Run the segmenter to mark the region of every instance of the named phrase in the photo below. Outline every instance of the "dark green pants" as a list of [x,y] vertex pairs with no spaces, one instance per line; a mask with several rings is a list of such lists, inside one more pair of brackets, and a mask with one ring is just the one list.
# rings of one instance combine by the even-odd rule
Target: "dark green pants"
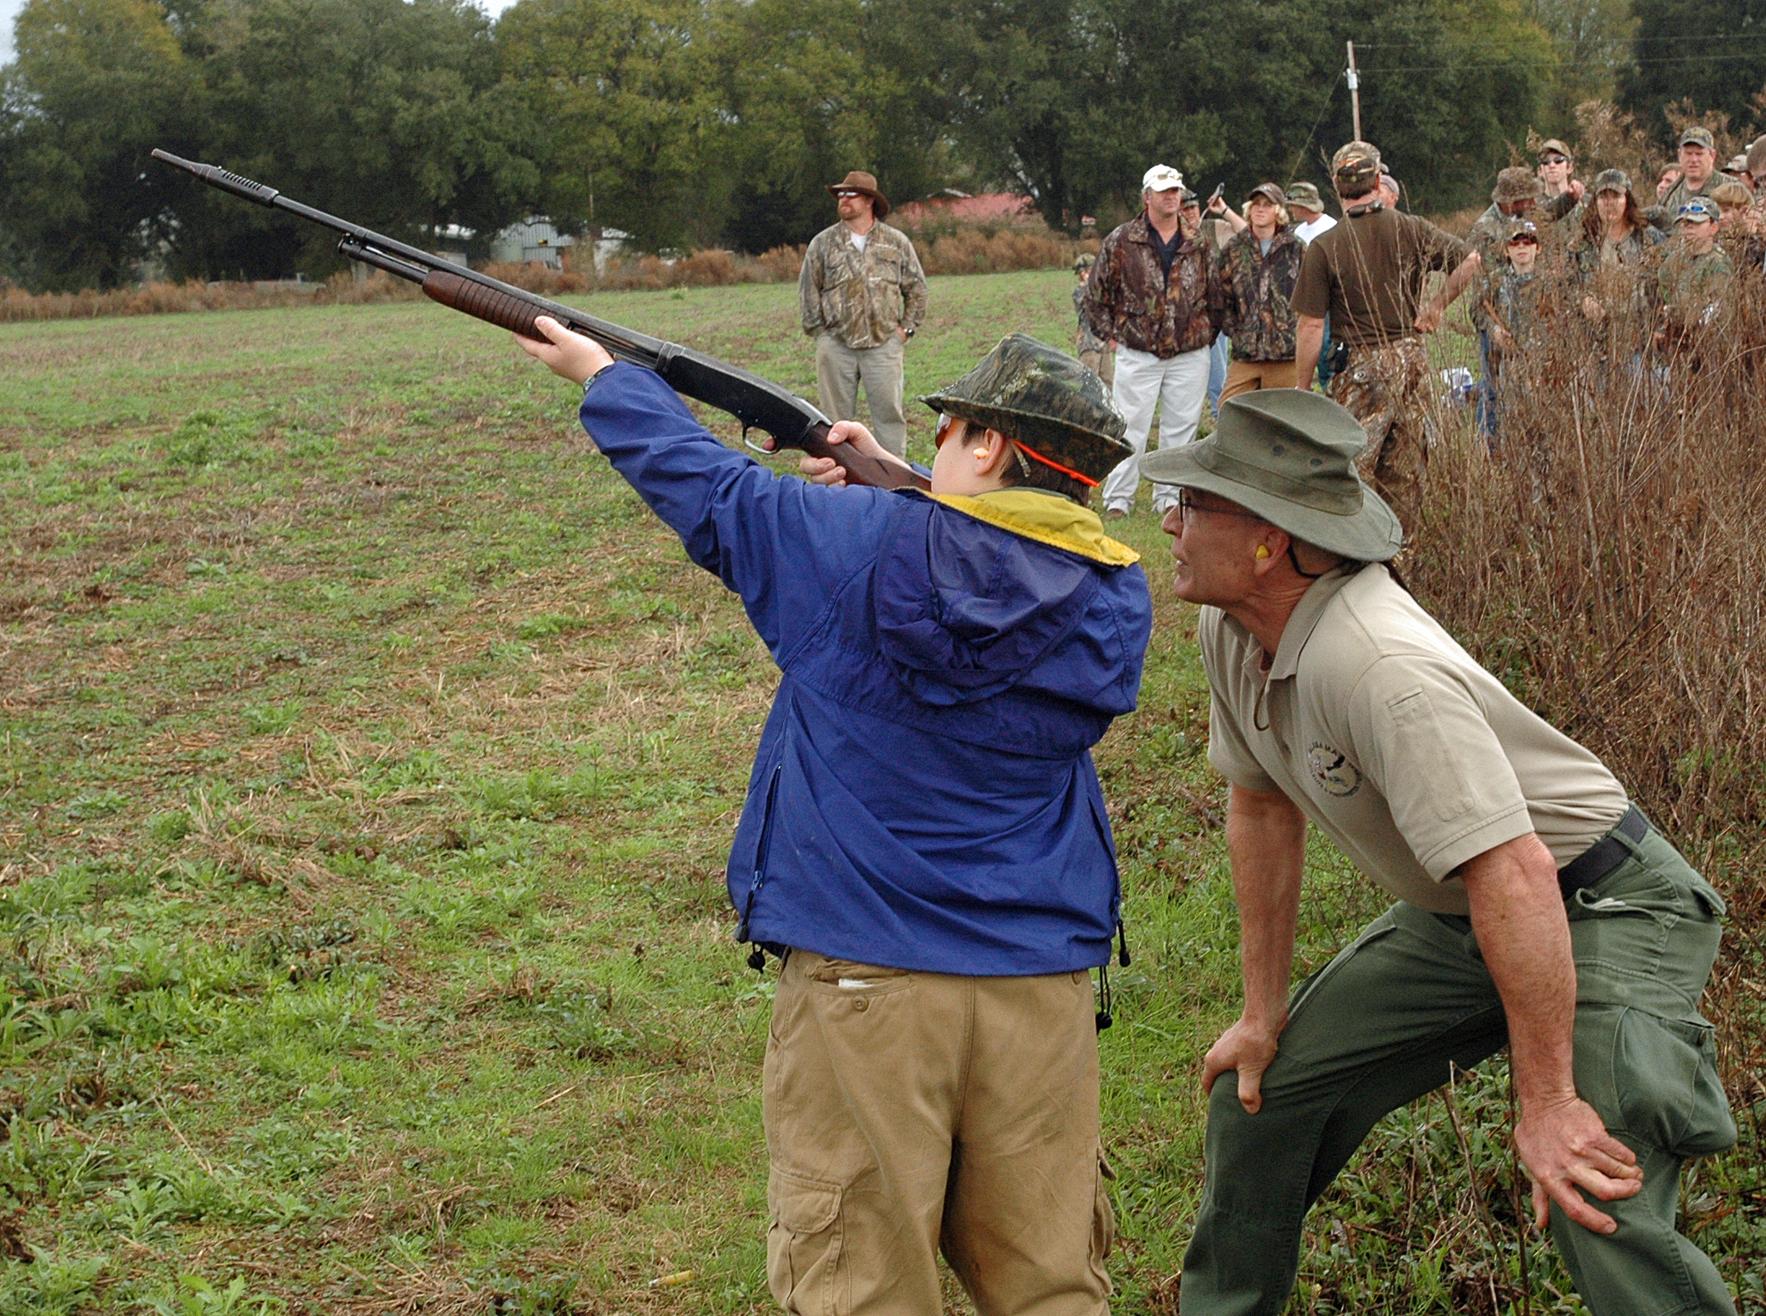
[[[1450,1063],[1469,1068],[1505,1045],[1506,1019],[1466,918],[1430,914],[1401,902],[1376,919],[1356,941],[1296,991],[1276,1059],[1262,1080],[1262,1111],[1248,1116],[1240,1105],[1231,1073],[1213,1085],[1206,1142],[1206,1186],[1180,1286],[1183,1316],[1279,1312],[1295,1282],[1303,1217],[1381,1116],[1446,1082]],[[1711,1261],[1675,1229],[1678,1171],[1683,1160],[1731,1147],[1737,1133],[1717,1078],[1713,1035],[1697,1006],[1716,954],[1723,902],[1672,846],[1652,830],[1630,847],[1633,857],[1568,903],[1578,988],[1573,1067],[1579,1093],[1640,1159],[1646,1186],[1633,1198],[1598,1205],[1620,1224],[1612,1236],[1591,1233],[1552,1209],[1552,1232],[1582,1297],[1596,1316],[1667,1316],[1671,1313],[1734,1313],[1734,1305]]]

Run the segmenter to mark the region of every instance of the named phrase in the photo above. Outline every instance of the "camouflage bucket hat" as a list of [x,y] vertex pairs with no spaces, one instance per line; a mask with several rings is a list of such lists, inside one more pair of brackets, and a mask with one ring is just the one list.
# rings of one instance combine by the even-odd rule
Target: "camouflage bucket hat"
[[1100,378],[1069,355],[1020,333],[1005,337],[973,369],[941,391],[919,399],[933,410],[1000,431],[1036,456],[1093,484],[1098,482],[1133,452],[1123,437],[1126,425]]
[[1510,166],[1500,171],[1491,198],[1493,203],[1506,204],[1529,200],[1536,201],[1541,198],[1542,184],[1530,168],[1523,166]]
[[1696,145],[1708,150],[1715,150],[1714,137],[1708,129],[1697,126],[1691,126],[1682,131],[1677,141],[1677,146]]
[[1332,157],[1333,180],[1339,190],[1355,195],[1372,187],[1379,175],[1381,159],[1378,149],[1372,143],[1356,140],[1339,147]]
[[1616,168],[1609,168],[1600,172],[1594,179],[1592,190],[1595,195],[1609,191],[1627,194],[1631,193],[1631,181],[1624,170]]
[[1297,205],[1312,211],[1323,212],[1325,207],[1318,189],[1312,182],[1297,181],[1290,184],[1286,190],[1289,205]]
[[1355,462],[1368,440],[1359,422],[1342,407],[1319,394],[1284,388],[1247,392],[1222,406],[1216,430],[1203,440],[1147,454],[1142,465],[1145,476],[1155,482],[1201,490],[1226,498],[1304,542],[1358,561],[1389,561],[1403,545],[1403,529],[1390,507],[1359,477]]

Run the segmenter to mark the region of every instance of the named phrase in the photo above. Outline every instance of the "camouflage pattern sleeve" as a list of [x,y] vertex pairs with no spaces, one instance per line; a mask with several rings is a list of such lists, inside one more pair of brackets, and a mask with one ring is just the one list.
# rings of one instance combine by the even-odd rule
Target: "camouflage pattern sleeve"
[[1112,232],[1104,240],[1086,287],[1080,316],[1093,334],[1106,343],[1119,339],[1116,326],[1118,299],[1119,254],[1116,233]]
[[925,318],[928,304],[928,292],[927,281],[919,258],[911,240],[904,236],[905,255],[902,265],[902,284],[904,304],[903,328],[912,331],[917,330]]
[[799,288],[800,309],[803,331],[808,336],[815,337],[823,327],[821,308],[820,254],[817,247],[824,240],[819,233],[808,245],[800,271]]

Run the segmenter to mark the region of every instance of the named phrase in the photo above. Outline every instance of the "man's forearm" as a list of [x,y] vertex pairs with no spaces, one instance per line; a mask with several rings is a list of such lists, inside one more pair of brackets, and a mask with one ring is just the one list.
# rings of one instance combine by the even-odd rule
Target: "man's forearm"
[[1297,318],[1295,368],[1295,386],[1303,390],[1310,390],[1322,345],[1324,328],[1324,318],[1301,315]]
[[1244,1016],[1278,1032],[1285,1022],[1304,854],[1305,818],[1286,797],[1233,787],[1230,792],[1227,830],[1234,888],[1241,924],[1241,961],[1244,983]]
[[1450,273],[1439,291],[1429,304],[1429,309],[1438,316],[1458,298],[1482,267],[1481,255],[1473,251]]
[[1479,948],[1501,998],[1508,1023],[1512,1067],[1523,1114],[1532,1103],[1551,1103],[1575,1097],[1572,1059],[1576,980],[1569,929],[1552,855],[1535,835],[1530,834],[1489,850],[1463,866],[1462,875],[1471,906],[1471,917]]

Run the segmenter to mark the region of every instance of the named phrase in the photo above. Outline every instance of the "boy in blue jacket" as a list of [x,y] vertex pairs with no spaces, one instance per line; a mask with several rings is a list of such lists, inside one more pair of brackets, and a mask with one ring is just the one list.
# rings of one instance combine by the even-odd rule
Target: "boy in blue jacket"
[[[780,477],[712,437],[654,373],[613,360],[595,343],[541,318],[549,343],[518,342],[557,373],[584,386],[581,422],[602,453],[681,538],[690,557],[736,592],[783,675],[761,739],[727,873],[739,935],[783,957],[764,1066],[764,1116],[769,1152],[769,1286],[788,1312],[935,1316],[942,1309],[936,1259],[941,1248],[984,1315],[1103,1316],[1111,1286],[1101,1265],[1113,1232],[1100,1147],[1092,968],[1105,966],[1120,926],[1118,881],[1108,819],[1089,751],[1115,717],[1134,708],[1152,611],[1136,553],[1105,535],[1088,494],[1127,454],[1122,422],[1095,375],[1058,351],[1016,334],[928,404],[941,413],[930,495],[842,487],[833,461],[804,459],[812,482]],[[847,422],[830,438],[892,461],[863,427]]]

